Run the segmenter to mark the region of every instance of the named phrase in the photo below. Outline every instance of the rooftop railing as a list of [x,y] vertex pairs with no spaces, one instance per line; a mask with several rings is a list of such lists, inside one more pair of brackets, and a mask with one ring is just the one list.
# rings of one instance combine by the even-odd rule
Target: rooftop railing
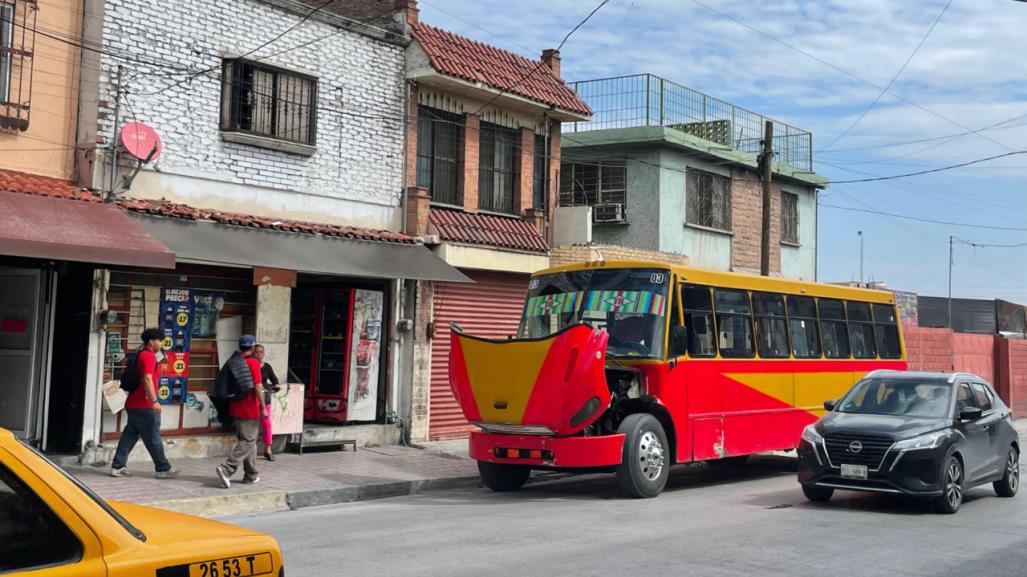
[[773,147],[775,163],[789,166],[798,171],[812,172],[812,133],[802,130],[681,85],[650,74],[633,75],[575,82],[569,84],[593,110],[592,121],[564,123],[563,132],[568,133],[607,129],[646,126],[663,126],[673,128],[730,149],[758,155],[761,150],[765,124],[769,119],[774,125]]

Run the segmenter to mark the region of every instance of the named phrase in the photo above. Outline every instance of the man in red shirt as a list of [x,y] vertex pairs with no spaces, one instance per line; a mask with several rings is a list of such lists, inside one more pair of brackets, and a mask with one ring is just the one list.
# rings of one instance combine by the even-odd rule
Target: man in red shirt
[[137,442],[141,438],[154,463],[157,479],[173,479],[179,474],[168,461],[164,452],[160,431],[160,420],[161,406],[158,401],[156,386],[159,379],[160,369],[156,355],[160,350],[165,335],[160,329],[148,328],[141,334],[143,344],[136,357],[135,361],[140,380],[136,388],[129,393],[125,405],[127,421],[123,426],[122,432],[112,464],[111,475],[115,477],[126,477],[131,475],[126,466],[128,457]]
[[242,393],[230,402],[229,410],[236,427],[237,441],[227,460],[216,468],[216,472],[223,488],[230,488],[231,478],[242,464],[244,472],[243,483],[250,484],[259,482],[259,475],[255,465],[257,449],[256,443],[260,427],[260,420],[267,410],[264,401],[260,363],[253,355],[256,339],[251,335],[243,335],[239,341],[239,351],[230,358],[222,369],[223,378],[231,378],[235,384],[234,389]]

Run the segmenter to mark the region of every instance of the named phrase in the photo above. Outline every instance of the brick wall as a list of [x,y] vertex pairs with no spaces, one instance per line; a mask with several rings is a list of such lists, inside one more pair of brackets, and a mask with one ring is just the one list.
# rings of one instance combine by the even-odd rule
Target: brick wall
[[951,371],[952,363],[951,349],[952,345],[952,331],[948,329],[943,329],[903,326],[903,335],[907,352],[909,369],[915,371]]
[[[732,230],[734,234],[731,241],[731,268],[759,272],[762,238],[762,187],[755,172],[732,168],[731,175]],[[770,232],[770,272],[780,272],[780,185],[772,185]]]
[[649,251],[622,246],[604,245],[587,246],[583,245],[553,247],[550,258],[551,266],[557,266],[595,260],[599,257],[596,250],[601,254],[603,259],[608,261],[619,260],[652,260],[682,265],[688,265],[688,258],[678,254]]
[[[131,94],[121,103],[122,120],[135,119],[153,125],[165,144],[158,166],[162,173],[315,195],[330,213],[332,201],[348,201],[395,208],[402,191],[404,125],[403,120],[404,48],[399,45],[341,29],[313,17],[258,54],[264,63],[308,73],[319,77],[316,152],[309,157],[223,141],[220,136],[221,80],[222,55],[241,55],[299,22],[302,17],[254,0],[184,0],[158,3],[147,0],[107,0],[103,29],[105,50],[162,65],[154,66],[101,57],[99,135],[109,139],[112,130],[114,97],[112,83],[119,62],[124,63],[124,88]],[[171,66],[210,73],[186,75],[167,68]],[[241,201],[260,204],[261,196],[255,192]],[[150,197],[162,191],[133,191]],[[272,54],[293,47],[297,48],[276,56]],[[275,210],[289,210],[289,206],[278,206]]]

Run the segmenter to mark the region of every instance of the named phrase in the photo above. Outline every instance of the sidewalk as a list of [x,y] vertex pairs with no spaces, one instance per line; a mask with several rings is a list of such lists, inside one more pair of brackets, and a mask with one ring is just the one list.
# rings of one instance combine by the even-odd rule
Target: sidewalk
[[219,458],[174,460],[173,464],[181,473],[175,480],[156,480],[151,463],[130,463],[131,478],[111,478],[108,467],[75,466],[65,468],[103,498],[134,502],[205,517],[213,517],[255,512],[265,512],[404,495],[427,491],[479,486],[480,482],[475,462],[466,457],[466,440],[461,456],[450,446],[437,448],[429,444],[423,449],[396,446],[380,447],[361,447],[356,451],[307,452],[302,456],[291,453],[276,455],[275,463],[259,459],[260,483],[247,486],[236,481],[228,491],[219,485],[214,469],[223,460]]

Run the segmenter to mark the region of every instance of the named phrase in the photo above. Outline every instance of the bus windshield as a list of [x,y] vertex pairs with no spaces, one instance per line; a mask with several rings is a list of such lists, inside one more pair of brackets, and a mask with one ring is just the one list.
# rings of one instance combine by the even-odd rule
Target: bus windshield
[[582,323],[607,331],[610,337],[606,355],[616,358],[661,358],[663,354],[667,293],[670,282],[670,271],[659,269],[590,269],[543,275],[532,278],[520,330],[521,338],[545,338],[575,324]]

